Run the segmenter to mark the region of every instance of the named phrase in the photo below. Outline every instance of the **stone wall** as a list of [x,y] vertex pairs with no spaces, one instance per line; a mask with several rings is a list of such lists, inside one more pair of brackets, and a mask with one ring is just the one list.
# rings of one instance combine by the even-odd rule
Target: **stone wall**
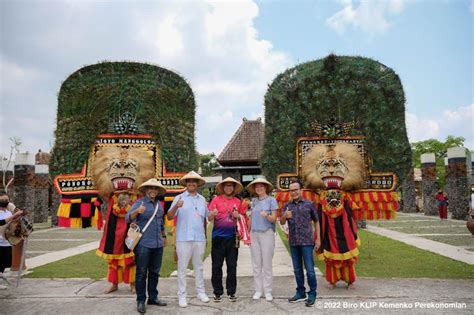
[[437,204],[435,197],[438,189],[436,181],[436,165],[435,156],[433,153],[421,154],[422,185],[423,205],[425,215],[438,215],[438,211]]
[[51,202],[52,200],[51,209],[52,209],[51,214],[51,222],[52,226],[56,226],[58,225],[58,221],[57,212],[58,211],[61,199],[61,195],[57,193],[56,189],[53,188],[51,192]]
[[15,165],[15,178],[14,195],[13,202],[18,208],[25,209],[33,213],[35,201],[35,188],[30,184],[35,176],[34,165]]
[[452,213],[452,218],[457,219],[466,220],[468,216],[469,210],[470,191],[469,187],[468,168],[466,156],[466,149],[462,147],[448,148],[448,164],[446,167],[446,184],[445,191],[448,195],[449,201],[448,211]]
[[28,153],[20,153],[16,155],[15,168],[15,177],[13,189],[13,196],[12,201],[18,208],[28,210],[30,213],[29,220],[34,223],[47,222],[48,216],[50,183],[49,178],[49,170],[47,165],[35,165],[35,155]]
[[410,213],[411,212],[417,212],[416,205],[416,194],[415,189],[414,174],[412,169],[411,171],[403,182],[402,185],[402,196],[403,206],[402,211]]
[[[36,176],[34,184],[35,198],[35,202],[33,212],[33,223],[47,222],[49,213],[50,188],[49,179],[49,173],[47,167],[42,167],[40,171],[37,164],[36,166]],[[46,172],[42,171],[46,169]]]

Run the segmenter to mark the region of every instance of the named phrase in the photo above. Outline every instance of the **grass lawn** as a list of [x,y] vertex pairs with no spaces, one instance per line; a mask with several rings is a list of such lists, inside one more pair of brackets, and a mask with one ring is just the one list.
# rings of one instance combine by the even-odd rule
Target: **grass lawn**
[[[95,254],[95,250],[94,250],[74,256],[55,262],[32,269],[32,273],[25,276],[28,278],[89,278],[98,280],[106,277],[107,273],[107,262]],[[174,245],[172,236],[168,233],[168,246],[165,247],[163,255],[162,267],[160,273],[162,277],[169,277],[172,272],[177,269],[173,254]],[[208,226],[208,231],[207,235],[208,239],[207,245],[205,253],[205,257],[209,256],[211,249],[211,238],[212,224]],[[190,264],[190,269],[192,269],[192,264]]]
[[[383,278],[428,278],[451,279],[474,279],[474,266],[445,257],[381,236],[359,229],[359,236],[362,243],[360,249],[359,261],[356,266],[357,276]],[[282,230],[278,227],[278,233],[288,249],[288,242]],[[325,274],[325,265],[323,261],[317,261],[316,264],[323,274]]]
[[100,279],[105,278],[107,274],[107,262],[95,254],[95,250],[90,251],[55,262],[32,269],[33,272],[25,276],[27,278],[89,278],[97,280]]

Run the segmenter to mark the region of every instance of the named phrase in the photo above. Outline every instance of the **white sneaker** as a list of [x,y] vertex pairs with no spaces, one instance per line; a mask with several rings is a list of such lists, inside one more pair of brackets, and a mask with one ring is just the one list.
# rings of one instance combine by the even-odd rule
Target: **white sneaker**
[[184,308],[187,307],[187,302],[186,298],[183,297],[182,299],[180,296],[179,301],[179,306]]
[[204,293],[201,293],[196,296],[202,301],[200,302],[207,303],[210,301],[210,300],[208,296]]
[[273,299],[273,297],[271,293],[265,293],[265,299],[268,301],[272,301]]
[[261,298],[262,294],[261,292],[255,292],[253,296],[254,301],[255,300],[259,300]]
[[4,290],[7,289],[7,286],[3,285],[0,285],[0,290]]

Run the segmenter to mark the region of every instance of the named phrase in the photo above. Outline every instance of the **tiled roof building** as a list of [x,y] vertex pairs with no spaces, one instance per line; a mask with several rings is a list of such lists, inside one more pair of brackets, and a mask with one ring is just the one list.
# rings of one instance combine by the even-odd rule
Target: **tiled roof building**
[[257,175],[261,174],[260,161],[261,154],[264,136],[264,125],[261,119],[251,120],[244,118],[241,125],[217,158],[222,167],[214,169],[221,173],[223,178],[230,176],[246,184],[253,180]]

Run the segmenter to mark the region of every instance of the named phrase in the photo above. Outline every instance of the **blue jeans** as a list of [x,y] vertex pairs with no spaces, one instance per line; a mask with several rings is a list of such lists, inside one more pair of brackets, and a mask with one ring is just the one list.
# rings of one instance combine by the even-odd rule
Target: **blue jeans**
[[[138,245],[134,250],[136,266],[136,280],[135,287],[136,285],[137,302],[145,302],[146,298],[146,290],[147,288],[149,300],[154,300],[158,298],[158,290],[157,290],[159,275],[161,267],[163,254],[163,247],[155,248],[148,248]],[[147,277],[148,279],[148,287],[147,284]]]
[[308,284],[310,289],[308,295],[316,297],[316,293],[317,285],[316,277],[314,269],[314,263],[313,252],[314,246],[309,245],[307,246],[290,246],[291,254],[295,277],[297,285],[297,293],[303,295],[305,294],[303,263],[303,261],[306,269],[307,277]]

